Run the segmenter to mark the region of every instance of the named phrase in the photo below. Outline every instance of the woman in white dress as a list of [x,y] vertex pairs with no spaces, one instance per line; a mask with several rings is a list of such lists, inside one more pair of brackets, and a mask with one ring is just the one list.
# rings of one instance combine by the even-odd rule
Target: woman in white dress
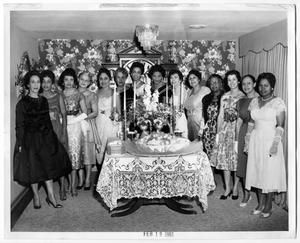
[[190,89],[188,92],[187,98],[184,103],[184,106],[187,111],[188,129],[188,139],[191,141],[197,140],[202,135],[202,131],[204,127],[204,122],[202,108],[202,98],[211,92],[209,88],[201,85],[201,73],[196,70],[191,70],[188,75],[186,79],[186,84]]
[[286,192],[286,173],[282,142],[281,141],[284,129],[286,106],[281,98],[275,97],[273,93],[276,80],[275,76],[271,73],[263,73],[259,75],[257,82],[259,92],[261,96],[252,100],[249,106],[249,108],[252,120],[248,124],[248,129],[245,138],[245,151],[248,152],[248,158],[246,176],[246,183],[245,187],[249,190],[253,187],[258,189],[258,205],[252,212],[252,214],[265,218],[270,217],[272,212],[272,204],[273,192]]
[[168,80],[172,87],[172,96],[170,99],[170,103],[173,107],[176,114],[174,123],[175,123],[174,129],[175,133],[176,131],[180,131],[182,133],[182,137],[187,138],[188,131],[187,126],[187,120],[185,114],[180,110],[183,102],[185,101],[187,94],[186,90],[182,84],[183,80],[183,76],[181,72],[178,70],[170,70],[168,78]]
[[111,75],[109,71],[105,68],[101,68],[98,73],[97,78],[97,85],[99,89],[97,97],[98,99],[98,115],[96,119],[96,124],[100,139],[101,143],[101,147],[98,155],[97,156],[97,160],[100,165],[103,161],[104,155],[106,149],[107,139],[110,137],[116,137],[119,129],[119,124],[117,121],[119,117],[120,113],[120,101],[119,96],[120,95],[116,94],[116,108],[113,107],[114,91],[110,86]]

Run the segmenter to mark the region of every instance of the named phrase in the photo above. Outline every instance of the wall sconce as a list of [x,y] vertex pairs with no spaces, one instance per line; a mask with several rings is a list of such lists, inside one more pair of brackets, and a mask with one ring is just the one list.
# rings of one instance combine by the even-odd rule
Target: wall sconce
[[159,33],[158,26],[159,25],[154,25],[147,24],[143,25],[140,25],[136,26],[136,34],[141,45],[145,51],[148,50],[150,50],[156,43],[156,39]]

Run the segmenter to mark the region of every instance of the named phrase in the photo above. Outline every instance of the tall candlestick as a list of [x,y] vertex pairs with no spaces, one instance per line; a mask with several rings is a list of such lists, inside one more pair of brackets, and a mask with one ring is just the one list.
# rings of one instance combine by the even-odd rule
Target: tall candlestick
[[134,123],[135,121],[135,117],[136,103],[136,81],[132,81],[135,83],[133,83],[134,89],[134,97],[132,98],[134,98],[133,102],[133,106],[134,118]]
[[183,82],[182,80],[180,87],[180,104],[179,106],[180,110],[183,104],[183,93],[184,85],[183,87]]
[[117,94],[116,90],[116,86],[114,83],[113,94],[113,107],[115,111],[116,109],[116,98]]
[[124,110],[123,108],[124,112],[124,139],[125,141],[127,136],[126,133],[126,118],[127,120],[126,111],[126,83],[125,81],[124,88]]
[[166,104],[168,104],[168,80],[166,83]]

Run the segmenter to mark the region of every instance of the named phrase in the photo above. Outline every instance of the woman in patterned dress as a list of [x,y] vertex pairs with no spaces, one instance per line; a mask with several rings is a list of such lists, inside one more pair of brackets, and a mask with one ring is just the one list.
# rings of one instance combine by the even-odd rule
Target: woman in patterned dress
[[238,152],[237,173],[236,171],[237,176],[243,180],[242,184],[244,195],[242,202],[240,203],[240,207],[245,207],[250,199],[250,191],[245,188],[245,182],[247,162],[247,156],[244,152],[245,140],[245,136],[247,131],[248,123],[250,119],[250,114],[248,110],[250,102],[254,98],[259,96],[255,89],[255,78],[251,75],[247,75],[243,76],[242,81],[242,89],[247,96],[247,97],[240,99],[237,104],[238,116],[237,124],[238,146]]
[[63,71],[59,78],[59,85],[63,90],[63,97],[66,108],[67,120],[67,127],[68,139],[69,149],[68,147],[69,154],[72,164],[71,180],[70,182],[71,186],[70,190],[72,196],[77,196],[78,194],[75,184],[76,180],[76,175],[78,170],[83,167],[81,159],[82,143],[82,135],[81,123],[83,119],[87,117],[87,110],[84,97],[77,89],[78,83],[76,72],[72,68],[68,68]]
[[[82,154],[83,164],[85,168],[85,175],[84,190],[90,190],[91,184],[90,180],[92,167],[96,162],[96,155],[101,145],[99,136],[97,131],[96,124],[95,120],[98,115],[97,95],[86,88],[90,85],[90,78],[88,72],[83,72],[78,75],[79,81],[79,86],[78,91],[84,96],[87,109],[87,117],[85,121],[81,122],[83,137],[82,146],[83,144],[82,150]],[[84,170],[80,168],[79,173],[79,180],[77,188],[80,190],[83,186],[83,175]]]
[[[240,73],[235,70],[231,70],[226,73],[225,78],[225,85],[229,85],[230,91],[226,92],[221,98],[220,111],[218,116],[216,142],[213,150],[211,156],[211,165],[215,167],[220,170],[223,170],[225,185],[225,190],[224,194],[219,198],[222,200],[226,200],[233,193],[232,199],[237,201],[238,197],[238,183],[239,181],[236,175],[237,163],[237,152],[236,129],[238,115],[237,114],[237,101],[245,96],[243,92],[239,88],[239,84],[241,80]],[[234,179],[234,183],[233,190],[231,190],[230,185],[230,180],[231,172],[233,172]]]
[[222,96],[224,92],[223,82],[221,76],[217,74],[212,74],[209,78],[207,82],[208,87],[211,89],[211,93],[205,96],[202,101],[203,109],[203,115],[205,126],[203,130],[203,145],[204,151],[207,155],[210,160],[212,150],[214,146],[217,129],[217,120],[219,112],[221,96]]
[[[67,127],[67,121],[65,105],[61,94],[52,91],[52,87],[55,81],[55,76],[53,72],[49,70],[45,70],[41,72],[41,81],[42,91],[41,95],[48,99],[49,107],[49,113],[53,129],[61,143],[62,143],[67,150],[68,150]],[[65,179],[64,176],[60,178],[60,189],[59,193],[60,197],[60,200],[66,200]]]
[[190,89],[188,92],[187,98],[184,103],[184,106],[187,111],[188,129],[188,140],[193,141],[199,139],[202,135],[202,129],[204,128],[204,124],[202,108],[202,101],[203,97],[211,92],[209,88],[205,86],[201,86],[201,73],[196,70],[191,70],[188,75],[186,79],[186,84]]
[[106,150],[107,140],[110,137],[116,137],[119,129],[119,125],[117,121],[119,117],[120,113],[120,102],[119,95],[116,95],[116,108],[113,107],[113,102],[114,90],[110,86],[111,75],[109,71],[105,68],[101,68],[98,73],[97,78],[97,85],[99,89],[97,97],[98,101],[98,115],[96,119],[96,124],[98,132],[101,142],[101,146],[98,159],[97,160],[100,165],[103,162],[104,156]]
[[248,152],[248,157],[246,175],[246,189],[249,190],[253,187],[258,189],[258,205],[251,213],[254,215],[260,215],[260,217],[265,218],[270,217],[272,213],[272,201],[274,192],[286,192],[286,171],[285,164],[282,141],[282,137],[284,132],[284,128],[286,109],[284,102],[281,98],[274,96],[274,90],[276,79],[272,73],[263,73],[258,76],[257,82],[259,93],[262,97],[254,98],[250,103],[249,108],[251,116],[251,120],[248,124],[248,129],[245,138],[245,151]]

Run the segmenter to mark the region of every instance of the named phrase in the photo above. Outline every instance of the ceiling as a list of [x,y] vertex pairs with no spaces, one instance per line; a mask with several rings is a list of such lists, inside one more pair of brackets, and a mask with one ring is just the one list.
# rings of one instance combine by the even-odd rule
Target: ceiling
[[[159,25],[159,34],[158,39],[163,40],[233,40],[245,34],[280,21],[287,18],[287,11],[281,6],[258,8],[252,6],[247,8],[226,7],[222,10],[222,6],[211,8],[190,7],[181,9],[169,7],[157,8],[129,8],[123,7],[116,9],[112,8],[93,10],[35,10],[25,10],[11,11],[11,24],[25,31],[29,31],[32,36],[36,38],[100,39],[133,39],[135,26],[148,23]],[[188,25],[194,25],[199,23],[207,26],[203,29],[190,29]]]

